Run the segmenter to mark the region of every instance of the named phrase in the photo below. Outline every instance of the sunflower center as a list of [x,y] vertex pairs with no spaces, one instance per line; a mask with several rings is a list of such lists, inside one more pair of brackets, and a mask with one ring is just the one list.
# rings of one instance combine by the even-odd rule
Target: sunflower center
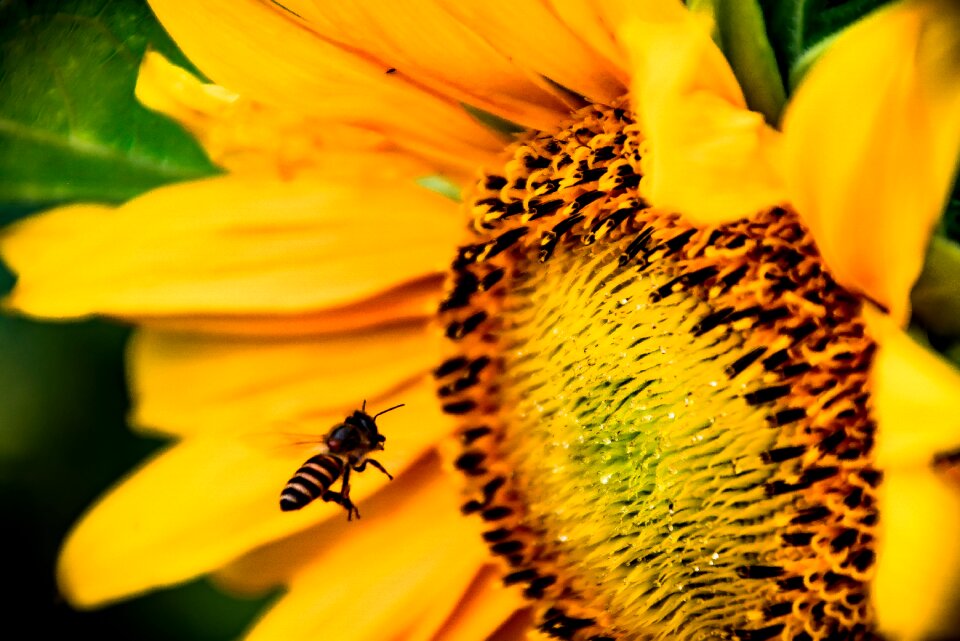
[[471,203],[479,239],[458,254],[442,314],[454,353],[436,371],[445,410],[461,419],[463,451],[455,463],[470,479],[471,496],[463,508],[490,524],[483,537],[505,564],[504,582],[523,585],[526,596],[540,601],[540,630],[559,639],[773,639],[868,638],[871,622],[865,591],[873,563],[874,489],[879,477],[868,463],[873,431],[864,384],[873,346],[864,336],[857,302],[829,278],[812,243],[792,213],[781,210],[762,212],[752,219],[712,229],[696,229],[674,214],[646,207],[638,193],[643,138],[624,109],[590,107],[560,132],[533,134],[513,145],[504,169],[483,178]]

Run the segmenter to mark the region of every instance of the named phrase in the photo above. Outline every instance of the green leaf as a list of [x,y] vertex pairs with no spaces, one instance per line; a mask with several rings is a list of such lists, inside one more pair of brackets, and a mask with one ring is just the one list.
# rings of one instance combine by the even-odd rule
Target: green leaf
[[465,103],[461,103],[462,107],[474,118],[483,125],[497,133],[507,137],[512,137],[526,130],[523,126],[481,109]]
[[922,326],[940,337],[960,339],[960,245],[946,238],[936,236],[929,247],[922,272],[911,292],[911,301],[914,317]]
[[830,39],[842,30],[891,0],[759,0],[766,22],[769,39],[775,53],[782,77],[789,80],[790,89],[796,88],[804,73],[818,56],[825,51]]
[[142,107],[133,95],[140,61],[148,47],[162,52],[180,65],[189,66],[151,13],[144,0],[15,0],[0,4],[0,210],[21,212],[79,200],[118,202],[160,185],[217,173],[195,140],[174,122]]
[[456,202],[461,202],[461,189],[458,185],[442,175],[431,175],[417,179],[417,183],[422,187],[446,197]]
[[960,340],[949,345],[944,349],[943,354],[954,366],[960,368]]
[[956,178],[941,221],[941,233],[955,242],[960,243],[960,173]]
[[763,114],[769,124],[776,125],[785,102],[785,91],[775,55],[767,36],[764,17],[757,0],[691,0],[689,6],[691,10],[709,13],[715,22],[716,31],[714,36],[730,64],[740,84],[750,108]]

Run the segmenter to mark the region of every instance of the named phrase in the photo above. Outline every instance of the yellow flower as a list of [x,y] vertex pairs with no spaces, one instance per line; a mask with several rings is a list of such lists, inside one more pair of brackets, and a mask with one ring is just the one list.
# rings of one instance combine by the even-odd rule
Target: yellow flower
[[[511,634],[524,634],[519,592],[503,587],[481,540],[480,520],[461,517],[459,483],[445,473],[438,452],[456,427],[467,446],[492,428],[465,423],[478,404],[459,385],[482,383],[521,407],[530,399],[488,380],[482,355],[469,362],[450,355],[433,323],[442,299],[446,336],[456,342],[489,320],[470,298],[495,292],[512,243],[550,255],[558,238],[577,224],[581,237],[616,238],[628,264],[641,247],[590,205],[616,193],[614,213],[632,211],[642,194],[652,206],[636,216],[664,225],[651,233],[706,280],[735,271],[695,262],[737,255],[737,246],[712,244],[713,231],[762,242],[763,224],[790,234],[807,226],[834,280],[890,311],[867,318],[880,350],[870,366],[870,407],[879,424],[875,449],[866,444],[859,457],[882,470],[876,564],[871,540],[858,582],[871,584],[869,620],[848,622],[829,612],[852,635],[876,629],[906,640],[942,630],[959,566],[960,497],[930,461],[959,447],[957,373],[908,339],[897,326],[908,318],[908,296],[950,185],[960,144],[960,17],[950,3],[919,0],[890,4],[841,35],[791,99],[779,131],[749,109],[736,78],[711,37],[711,24],[674,2],[456,2],[421,0],[396,8],[373,4],[204,0],[194,4],[154,0],[152,8],[188,56],[217,85],[206,85],[152,54],[144,62],[137,94],[145,104],[174,116],[194,133],[227,175],[151,191],[119,207],[74,204],[22,222],[4,236],[1,251],[19,277],[7,305],[25,313],[58,319],[104,314],[137,324],[129,355],[134,425],[171,437],[173,444],[107,495],[77,527],[63,549],[61,587],[72,602],[85,608],[211,573],[231,589],[252,592],[282,584],[288,591],[252,629],[247,638],[485,639],[514,616]],[[392,485],[380,474],[355,474],[353,497],[364,518],[348,524],[339,505],[320,502],[292,515],[276,506],[282,484],[312,451],[289,440],[316,440],[365,400],[372,411],[407,404],[379,420],[388,443],[379,460],[398,477]],[[571,248],[544,274],[512,275],[536,296],[506,292],[504,310],[520,309],[531,300],[575,321],[588,310],[554,286],[580,278],[580,256]],[[511,574],[532,596],[549,593],[538,619],[542,631],[575,637],[596,623],[632,639],[621,621],[595,621],[549,608],[570,595],[550,596],[555,582],[526,567]],[[488,521],[506,519],[485,504],[502,486],[471,450],[447,457],[469,475],[485,479],[477,507]],[[825,277],[861,352],[829,355],[871,363],[860,305]],[[462,188],[480,236],[471,235],[459,205],[419,185],[416,179],[439,175]],[[462,104],[539,131],[513,144],[480,124]],[[736,463],[747,476],[769,451],[751,427]],[[743,607],[754,639],[792,630]],[[663,318],[681,337],[707,335],[706,311],[694,329],[676,312]],[[815,315],[831,303],[783,294],[783,308]],[[570,189],[570,200],[554,201],[566,218],[544,218],[542,193]],[[482,537],[507,558],[520,544],[489,528]],[[536,441],[496,464],[541,463]],[[832,402],[825,392],[804,397],[811,421]],[[701,282],[656,280],[660,298]],[[576,533],[612,546],[601,523]],[[504,210],[511,188],[527,194],[515,214]],[[444,295],[441,279],[460,247],[455,276]],[[609,597],[633,617],[636,594]],[[769,265],[736,262],[761,282]],[[685,622],[643,621],[664,634]],[[773,571],[760,564],[737,569],[747,577]],[[444,415],[434,393],[433,370],[441,380]],[[566,166],[531,154],[531,150],[566,157]],[[543,514],[558,510],[545,489]],[[746,408],[742,425],[765,418]],[[578,126],[594,138],[577,147]],[[750,369],[740,358],[731,379]],[[743,295],[766,296],[759,284]],[[520,350],[503,361],[521,363]]]

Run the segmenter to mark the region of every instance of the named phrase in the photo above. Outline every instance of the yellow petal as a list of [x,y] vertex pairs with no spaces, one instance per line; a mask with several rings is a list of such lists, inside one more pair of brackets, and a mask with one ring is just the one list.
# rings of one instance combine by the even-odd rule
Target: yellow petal
[[[216,567],[256,545],[279,536],[294,525],[306,526],[304,519],[317,516],[317,511],[294,514],[292,519],[280,519],[277,498],[285,480],[305,459],[292,451],[262,452],[234,439],[191,439],[171,447],[109,493],[76,527],[67,540],[61,554],[59,569],[60,590],[74,606],[91,607],[194,577]],[[328,517],[335,515],[335,506],[321,505],[320,510]]]
[[929,466],[935,455],[960,448],[960,373],[955,368],[915,342],[886,317],[874,310],[866,315],[870,330],[879,346],[872,370],[871,386],[873,403],[878,422],[878,433],[874,455],[878,466],[885,470],[904,467]]
[[867,309],[868,328],[878,344],[871,380],[872,397],[878,425],[874,457],[884,476],[879,489],[879,523],[876,574],[871,593],[880,631],[899,641],[919,641],[926,638],[949,638],[960,601],[957,590],[960,578],[960,489],[945,476],[938,475],[933,467],[935,455],[960,448],[960,374],[950,365],[916,343],[887,316],[872,308]]
[[69,206],[33,217],[9,229],[0,241],[0,251],[20,279],[7,304],[37,316],[76,317],[97,313],[134,317],[207,313],[219,314],[276,312],[292,313],[344,306],[444,270],[464,232],[455,202],[410,183],[359,177],[350,182],[305,180],[288,182],[235,177],[224,177],[156,189],[113,211],[107,207]]
[[[306,446],[269,448],[253,438],[191,437],[160,454],[103,498],[78,524],[63,547],[58,570],[61,590],[74,605],[88,607],[182,581],[213,570],[262,545],[304,529],[324,519],[345,517],[341,506],[319,501],[298,512],[281,512],[277,500],[286,480],[315,451]],[[407,402],[406,412],[394,412],[388,428],[384,420],[387,448],[376,458],[399,479],[400,474],[428,451],[433,443],[451,430],[448,422],[426,390],[416,396],[405,390],[383,402]],[[375,472],[354,475],[351,497],[363,513],[366,498],[388,483],[386,476]],[[317,421],[316,434],[320,437],[331,425],[342,420],[343,415],[331,415]]]
[[407,0],[401,4],[353,0],[322,4],[306,0],[291,0],[283,6],[297,16],[298,22],[324,40],[332,42],[349,51],[359,51],[367,58],[379,61],[381,69],[393,68],[392,76],[408,78],[429,90],[526,126],[542,129],[555,125],[568,110],[547,83],[522,65],[522,60],[512,59],[479,36],[471,23],[460,21],[435,0]]
[[[226,589],[244,595],[258,595],[274,588],[292,583],[297,575],[318,557],[329,554],[338,545],[347,544],[351,536],[356,533],[356,526],[344,519],[328,519],[309,528],[269,542],[249,551],[217,570],[213,578]],[[363,503],[361,526],[376,518],[376,522],[383,522],[397,514],[419,509],[416,500],[432,493],[450,492],[453,484],[443,483],[439,457],[432,451],[412,464],[395,482],[389,484]],[[446,518],[453,515],[442,515]]]
[[441,0],[444,8],[456,16],[467,28],[483,37],[499,50],[518,63],[585,97],[591,101],[608,103],[623,95],[626,90],[621,73],[616,67],[589,48],[577,35],[578,27],[565,24],[540,0],[499,0],[483,2],[461,2],[457,0]]
[[209,122],[223,117],[241,99],[239,95],[215,84],[205,83],[186,70],[173,64],[163,55],[155,51],[146,51],[140,67],[135,91],[138,99],[147,107],[160,111],[177,120],[196,135],[203,133]]
[[[352,569],[332,575],[327,564],[312,567],[310,573],[292,585],[290,593],[268,612],[246,638],[251,641],[274,639],[309,640],[321,637],[333,641],[378,641],[387,629],[403,639],[407,630],[452,607],[455,598],[464,590],[483,559],[483,550],[478,544],[463,540],[470,536],[445,531],[440,528],[423,528],[422,522],[404,521],[399,527],[415,528],[417,537],[427,540],[434,548],[411,547],[397,560],[396,536],[391,536],[393,523],[380,527],[387,535],[372,540],[378,545],[352,549],[353,554],[363,554],[392,545],[392,553],[375,552],[377,564],[366,566],[362,572]],[[350,621],[350,625],[330,626],[337,616]],[[324,592],[333,598],[323,599]],[[328,586],[326,591],[321,591],[320,586]]]
[[453,173],[455,177],[474,170],[479,157],[475,154],[451,154],[427,149],[427,158],[415,159],[411,152],[402,151],[403,140],[392,140],[383,133],[355,125],[325,121],[295,111],[254,102],[216,85],[204,83],[187,71],[172,64],[157,52],[148,52],[141,65],[136,88],[137,97],[146,106],[176,119],[200,141],[212,161],[231,172],[256,175],[271,174],[287,178],[309,171],[328,177],[356,170],[357,166],[384,171],[397,178],[409,178],[439,172]]
[[348,305],[305,314],[257,314],[138,317],[138,322],[148,328],[164,331],[242,336],[307,336],[370,328],[390,324],[432,318],[442,298],[442,277],[432,276],[390,290],[384,293]]
[[909,292],[920,271],[929,237],[941,214],[960,152],[960,8],[954,2],[924,1],[892,2],[843,33],[806,77],[789,106],[784,119],[784,166],[791,200],[809,226],[826,261],[839,282],[880,302],[902,323],[909,317]]
[[934,638],[954,638],[960,606],[960,545],[960,489],[939,477],[928,465],[886,471],[879,489],[880,511],[876,571],[871,592],[880,632],[887,638],[903,641],[917,641]]
[[500,578],[499,569],[488,566],[480,573],[467,593],[462,596],[459,606],[433,638],[434,641],[483,641],[492,635],[500,625],[518,610],[523,607],[524,603],[517,590],[504,587]]
[[437,333],[421,322],[362,332],[287,339],[242,338],[149,331],[141,331],[131,344],[128,360],[134,400],[133,423],[181,436],[218,431],[239,432],[286,424],[305,416],[348,411],[354,399],[375,399],[408,381],[422,377],[441,359]]
[[246,640],[285,639],[378,640],[386,638],[403,638],[438,628],[475,577],[487,554],[473,525],[458,513],[459,495],[435,461],[414,471],[416,480],[376,496],[359,522],[313,532],[316,536],[278,542],[228,568],[221,576],[229,585],[232,576],[242,583],[262,581],[262,570],[279,578],[277,568],[285,568],[288,592],[251,630]]
[[496,150],[503,145],[498,138],[475,121],[455,102],[425,90],[399,73],[386,73],[387,67],[317,36],[299,23],[297,18],[273,4],[251,0],[205,0],[186,4],[173,0],[153,0],[150,4],[163,25],[192,62],[214,81],[256,102],[339,122],[359,125],[422,145],[467,155],[476,150]]
[[772,162],[776,158],[777,133],[767,126],[762,115],[748,110],[737,80],[724,57],[711,38],[711,24],[683,10],[679,3],[656,3],[647,11],[638,11],[617,31],[629,52],[633,69],[631,96],[638,120],[647,138],[648,151],[644,162],[643,195],[653,205],[679,211],[694,221],[710,224],[734,220],[784,202],[784,188]]

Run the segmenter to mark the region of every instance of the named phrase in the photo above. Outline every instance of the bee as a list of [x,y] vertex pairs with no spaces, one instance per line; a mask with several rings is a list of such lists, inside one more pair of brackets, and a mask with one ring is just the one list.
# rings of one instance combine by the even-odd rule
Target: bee
[[[326,451],[312,457],[303,464],[285,486],[280,496],[280,508],[284,511],[299,510],[318,498],[326,502],[332,501],[346,508],[349,522],[355,516],[359,519],[360,513],[349,497],[351,471],[363,472],[368,463],[393,480],[392,475],[377,461],[368,457],[371,452],[384,449],[385,436],[379,433],[375,420],[379,416],[404,406],[400,404],[371,416],[365,412],[366,400],[361,408],[330,429],[323,440]],[[330,491],[330,487],[342,476],[341,491]]]

